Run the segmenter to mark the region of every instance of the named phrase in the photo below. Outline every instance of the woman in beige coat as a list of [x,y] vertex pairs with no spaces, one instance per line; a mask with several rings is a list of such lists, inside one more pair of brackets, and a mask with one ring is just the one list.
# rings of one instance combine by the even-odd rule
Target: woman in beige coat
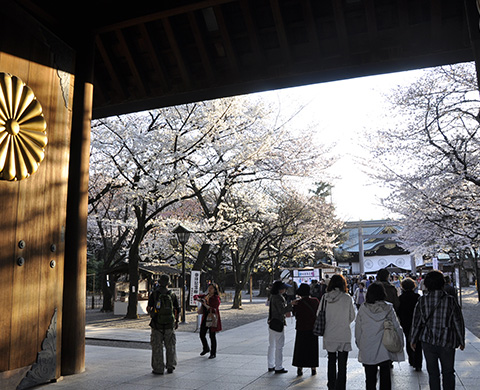
[[[327,386],[329,390],[345,390],[346,386],[347,368],[348,352],[352,350],[351,341],[352,336],[350,325],[355,320],[355,310],[352,298],[348,293],[347,284],[345,278],[341,275],[333,275],[329,283],[326,292],[322,298],[326,303],[326,323],[325,332],[323,338],[323,349],[328,350]],[[319,306],[322,307],[322,301]]]

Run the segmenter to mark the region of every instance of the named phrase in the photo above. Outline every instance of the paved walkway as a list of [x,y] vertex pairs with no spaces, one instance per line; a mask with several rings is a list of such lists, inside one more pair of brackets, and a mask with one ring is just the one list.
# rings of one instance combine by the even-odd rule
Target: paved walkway
[[[96,346],[86,345],[86,371],[81,374],[64,377],[59,382],[37,387],[46,390],[66,389],[85,390],[97,389],[134,390],[172,389],[239,390],[326,389],[326,352],[321,349],[320,365],[317,376],[311,376],[310,370],[304,369],[304,376],[296,377],[296,368],[291,366],[295,333],[293,319],[287,319],[286,340],[284,351],[285,368],[290,371],[286,374],[276,374],[267,372],[266,354],[268,343],[268,334],[266,320],[257,321],[225,332],[220,332],[217,336],[218,344],[217,359],[211,360],[199,356],[201,345],[198,333],[177,332],[177,343],[178,365],[174,373],[161,376],[151,374],[150,358],[151,354],[150,350]],[[472,390],[480,388],[480,340],[467,330],[467,345],[463,352],[458,350],[456,355],[457,389],[465,389]],[[401,390],[428,389],[428,376],[425,369],[421,372],[415,372],[406,362],[396,363],[392,372],[393,388]],[[135,341],[149,341],[150,330],[109,329],[87,326],[86,333],[87,338]],[[357,359],[357,350],[353,350],[349,355],[347,390],[364,389],[364,371]]]

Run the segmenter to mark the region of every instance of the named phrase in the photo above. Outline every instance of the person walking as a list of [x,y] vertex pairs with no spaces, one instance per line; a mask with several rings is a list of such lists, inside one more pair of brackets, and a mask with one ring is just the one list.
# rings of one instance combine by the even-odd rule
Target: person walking
[[292,307],[291,303],[287,303],[283,295],[289,286],[281,281],[275,281],[272,286],[269,304],[269,315],[268,319],[269,327],[269,342],[267,359],[268,361],[268,372],[274,371],[277,374],[287,373],[288,372],[283,366],[283,349],[285,341],[285,332],[284,327],[286,326],[285,317],[286,313],[292,312]]
[[296,320],[296,332],[292,365],[297,367],[297,375],[303,375],[303,367],[311,367],[312,375],[316,375],[316,367],[318,367],[319,360],[318,337],[313,334],[313,327],[316,319],[316,315],[319,304],[319,300],[314,297],[310,297],[310,288],[308,284],[302,283],[297,290],[297,294],[300,298],[292,302],[292,310]]
[[380,390],[391,390],[391,367],[392,361],[404,361],[404,352],[395,353],[389,352],[383,344],[382,340],[384,331],[384,322],[386,319],[392,322],[403,345],[403,334],[392,304],[386,301],[386,296],[385,289],[381,283],[375,282],[368,287],[366,297],[366,301],[360,308],[357,314],[355,325],[355,338],[356,344],[359,350],[358,359],[364,366],[366,381],[366,390],[375,390],[377,381],[377,373],[380,372]]
[[[200,310],[202,317],[199,336],[202,343],[203,348],[200,354],[202,356],[210,352],[209,359],[213,359],[216,357],[217,347],[216,333],[222,330],[222,326],[219,308],[221,301],[218,291],[218,287],[213,283],[210,283],[207,289],[207,294],[202,294],[198,295],[197,301],[201,302],[202,305]],[[217,318],[217,324],[212,326],[206,323],[209,312],[215,314]],[[209,347],[206,336],[208,330],[211,346]]]
[[293,301],[296,297],[296,293],[298,286],[296,282],[291,278],[288,281],[286,292],[286,297],[287,303],[289,303]]
[[[151,365],[153,374],[163,375],[166,366],[168,373],[172,373],[177,364],[176,351],[176,338],[175,331],[178,327],[179,304],[176,295],[166,287],[169,285],[169,276],[164,274],[160,276],[159,284],[149,296],[147,307],[147,311],[151,317],[150,325],[151,329],[151,342],[152,352]],[[166,364],[164,358],[164,346],[165,348]]]
[[355,310],[352,298],[348,293],[348,288],[345,278],[341,275],[333,275],[328,285],[326,292],[322,298],[326,303],[326,324],[323,339],[323,349],[327,350],[328,354],[327,381],[327,386],[329,390],[346,390],[347,370],[348,352],[352,350],[351,341],[352,337],[350,325],[355,320]]
[[385,301],[392,303],[396,312],[398,310],[399,304],[398,292],[395,286],[390,283],[390,272],[385,268],[379,270],[376,277],[377,281],[382,284],[385,290],[386,296]]
[[448,294],[454,297],[457,303],[458,303],[458,296],[457,289],[453,286],[451,281],[450,276],[446,275],[444,277],[445,280],[444,291]]
[[[454,368],[455,358],[455,349],[460,348],[463,352],[465,345],[465,327],[462,312],[454,297],[444,291],[445,280],[442,271],[431,271],[425,276],[424,283],[428,292],[419,298],[414,311],[410,338],[412,350],[416,350],[418,342],[420,341],[424,352],[429,379],[430,390],[440,390],[442,381],[444,390],[455,390],[455,372]],[[439,360],[441,365],[441,377],[440,379]]]
[[410,335],[412,324],[414,310],[420,296],[418,293],[414,292],[417,283],[411,278],[406,278],[401,282],[402,293],[399,298],[400,304],[397,314],[405,336],[408,359],[410,365],[414,367],[416,371],[421,371],[422,367],[422,353],[421,342],[417,342],[415,351],[413,351],[410,345]]
[[353,296],[354,302],[357,308],[358,310],[365,301],[366,295],[366,290],[364,282],[358,282],[358,286],[355,291]]

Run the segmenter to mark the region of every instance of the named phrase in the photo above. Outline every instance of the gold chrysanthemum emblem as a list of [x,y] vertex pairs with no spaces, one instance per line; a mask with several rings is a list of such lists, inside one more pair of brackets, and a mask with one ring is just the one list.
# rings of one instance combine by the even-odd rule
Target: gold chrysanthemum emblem
[[39,165],[44,158],[44,149],[47,144],[46,127],[46,122],[42,112],[42,108],[31,89],[19,78],[6,73],[0,73],[0,180],[21,180],[26,178],[37,171]]

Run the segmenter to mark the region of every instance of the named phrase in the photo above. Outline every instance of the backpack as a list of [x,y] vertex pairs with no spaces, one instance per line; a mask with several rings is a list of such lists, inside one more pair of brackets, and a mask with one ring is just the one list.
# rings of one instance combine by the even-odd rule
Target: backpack
[[158,325],[173,325],[175,321],[173,306],[173,301],[171,291],[166,292],[168,293],[163,293],[157,292],[154,309],[153,310],[153,317],[155,321]]

